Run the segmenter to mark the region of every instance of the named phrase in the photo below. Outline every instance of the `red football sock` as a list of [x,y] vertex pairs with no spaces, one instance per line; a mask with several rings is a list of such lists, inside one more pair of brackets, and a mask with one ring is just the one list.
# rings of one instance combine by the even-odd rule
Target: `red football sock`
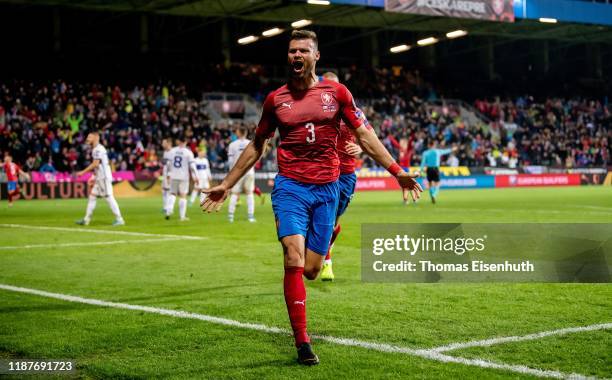
[[306,299],[306,292],[303,277],[304,267],[286,267],[284,279],[284,293],[290,321],[294,334],[296,347],[298,347],[303,343],[309,343],[310,339],[306,331],[306,309],[305,305]]
[[262,196],[262,192],[260,188],[259,187],[255,187],[254,189],[254,193],[258,196],[260,197]]
[[327,254],[325,258],[325,260],[331,260],[331,253],[332,247],[335,241],[341,230],[341,228],[340,224],[337,224],[334,229],[332,235]]

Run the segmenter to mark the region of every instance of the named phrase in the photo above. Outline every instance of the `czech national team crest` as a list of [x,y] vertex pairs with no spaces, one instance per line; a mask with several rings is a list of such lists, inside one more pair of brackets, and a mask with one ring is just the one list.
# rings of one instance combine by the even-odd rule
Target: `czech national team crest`
[[334,103],[334,99],[332,94],[329,92],[323,92],[321,95],[322,105],[323,111],[326,112],[334,112],[336,111],[336,107]]

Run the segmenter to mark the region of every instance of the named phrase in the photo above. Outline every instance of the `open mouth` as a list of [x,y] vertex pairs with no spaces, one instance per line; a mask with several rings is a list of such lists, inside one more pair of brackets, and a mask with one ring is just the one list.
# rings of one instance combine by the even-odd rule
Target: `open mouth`
[[304,68],[304,62],[299,60],[297,60],[292,62],[292,66],[291,64],[294,73],[299,73],[303,72]]

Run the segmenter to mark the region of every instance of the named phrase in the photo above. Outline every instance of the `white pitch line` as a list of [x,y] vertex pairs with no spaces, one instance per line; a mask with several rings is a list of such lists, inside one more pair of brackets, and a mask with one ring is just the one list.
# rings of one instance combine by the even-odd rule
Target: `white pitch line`
[[[339,345],[362,348],[380,352],[405,354],[445,363],[453,363],[484,368],[502,370],[540,377],[564,379],[595,379],[595,378],[573,373],[566,373],[550,370],[543,370],[520,365],[516,365],[494,362],[481,359],[471,359],[446,355],[431,349],[416,349],[381,343],[370,342],[352,339],[320,335],[313,335],[312,338]],[[65,301],[112,308],[139,311],[173,317],[200,320],[216,324],[276,334],[290,335],[290,330],[268,326],[261,324],[247,323],[229,319],[207,315],[183,311],[129,304],[112,302],[38,290],[1,284],[0,289],[21,293],[36,295]]]
[[0,227],[29,229],[38,230],[47,230],[71,232],[71,233],[78,232],[89,233],[108,234],[115,235],[138,236],[174,238],[189,240],[202,240],[207,239],[207,237],[183,235],[160,234],[137,232],[114,230],[107,230],[87,228],[72,228],[62,227],[40,226],[31,225],[9,224],[0,224]]
[[454,343],[434,348],[430,350],[437,352],[445,352],[453,350],[475,347],[485,347],[500,344],[540,339],[551,336],[559,336],[574,333],[585,332],[609,329],[612,329],[612,323],[604,323],[586,326],[565,328],[554,330],[546,331],[520,336],[515,336],[501,337],[475,341]]
[[155,239],[150,239],[128,240],[120,240],[97,242],[81,242],[67,243],[45,244],[40,244],[17,246],[0,246],[0,250],[24,249],[43,248],[69,247],[86,246],[114,245],[117,244],[140,243],[162,242],[169,241],[177,241],[182,239],[176,238],[159,238]]

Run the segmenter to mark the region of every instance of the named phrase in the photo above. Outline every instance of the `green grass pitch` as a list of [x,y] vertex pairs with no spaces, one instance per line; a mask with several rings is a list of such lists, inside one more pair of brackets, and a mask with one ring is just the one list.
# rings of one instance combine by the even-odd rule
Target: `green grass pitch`
[[[360,281],[360,224],[364,222],[581,222],[612,223],[612,192],[609,187],[550,188],[441,191],[439,203],[432,206],[427,195],[418,205],[403,206],[396,192],[357,193],[342,222],[343,229],[334,251],[335,283],[307,282],[309,327],[310,333],[422,349],[454,343],[612,322],[612,288],[607,284],[365,284]],[[257,224],[247,223],[244,198],[232,225],[227,222],[225,209],[217,215],[203,215],[195,205],[188,210],[191,222],[167,221],[161,217],[161,199],[118,199],[128,225],[115,229],[110,226],[112,217],[105,202],[100,199],[90,228],[205,237],[207,239],[132,243],[148,237],[0,227],[0,283],[101,300],[179,310],[289,329],[282,291],[282,255],[276,238],[269,199],[256,210]],[[291,337],[189,319],[75,303],[0,289],[0,358],[76,358],[79,378],[283,378],[302,379],[363,378],[530,378],[517,372],[432,360],[401,353],[389,353],[313,340],[314,348],[322,360],[319,366],[305,369],[297,365]],[[454,351],[448,355],[605,378],[612,377],[612,331],[607,329]],[[86,200],[62,200],[19,202],[11,209],[0,203],[0,224],[51,226],[77,229],[73,222],[83,216]],[[106,242],[121,241],[110,245],[48,247],[53,244]],[[43,247],[10,248],[39,244]]]

